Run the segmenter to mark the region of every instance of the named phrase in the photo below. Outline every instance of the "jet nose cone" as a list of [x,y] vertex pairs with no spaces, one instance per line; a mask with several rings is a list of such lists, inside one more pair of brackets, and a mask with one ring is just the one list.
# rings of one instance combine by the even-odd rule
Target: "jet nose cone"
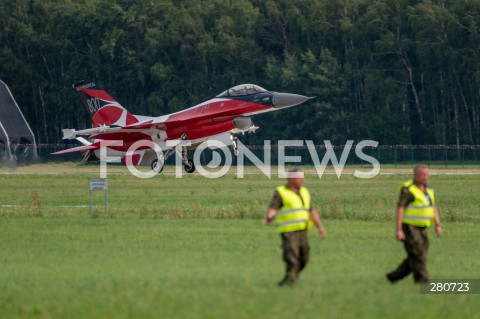
[[281,93],[275,92],[272,99],[272,103],[275,108],[284,108],[294,106],[302,103],[310,99],[311,98],[301,95],[286,93]]

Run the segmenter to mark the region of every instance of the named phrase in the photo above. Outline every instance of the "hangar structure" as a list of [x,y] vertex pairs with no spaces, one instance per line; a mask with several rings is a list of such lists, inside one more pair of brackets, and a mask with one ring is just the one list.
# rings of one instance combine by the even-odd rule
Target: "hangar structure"
[[0,161],[15,161],[19,158],[28,160],[32,158],[37,158],[37,144],[33,133],[29,125],[20,109],[7,85],[0,79]]

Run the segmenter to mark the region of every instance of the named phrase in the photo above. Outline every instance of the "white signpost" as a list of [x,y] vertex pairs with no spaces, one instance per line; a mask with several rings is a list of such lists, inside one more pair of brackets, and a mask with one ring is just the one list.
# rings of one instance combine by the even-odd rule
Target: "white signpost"
[[108,184],[107,179],[103,178],[98,178],[100,179],[90,179],[90,215],[92,215],[93,197],[92,195],[93,191],[98,190],[104,190],[105,192],[105,215],[108,215]]

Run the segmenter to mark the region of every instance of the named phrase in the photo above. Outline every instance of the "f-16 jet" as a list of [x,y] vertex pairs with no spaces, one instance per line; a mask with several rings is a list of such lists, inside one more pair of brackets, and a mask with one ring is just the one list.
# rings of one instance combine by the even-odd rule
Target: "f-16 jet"
[[[237,155],[236,134],[250,132],[254,132],[259,128],[252,123],[252,116],[263,113],[280,110],[298,105],[311,98],[302,95],[269,91],[257,85],[251,84],[241,84],[227,90],[209,100],[189,108],[170,114],[153,117],[132,114],[106,92],[95,83],[91,81],[82,81],[73,85],[92,119],[93,127],[81,130],[69,129],[63,129],[63,139],[76,139],[84,145],[53,153],[60,154],[72,152],[84,152],[83,161],[92,161],[99,160],[101,156],[100,147],[106,147],[106,157],[119,157],[124,164],[126,157],[130,156],[129,161],[134,165],[149,165],[154,172],[161,172],[166,159],[173,154],[178,146],[173,141],[185,142],[181,148],[181,157],[184,168],[187,173],[195,172],[195,166],[192,159],[188,158],[188,151],[196,148],[204,142],[220,141],[224,146],[232,146]],[[140,141],[144,141],[158,145],[162,156],[160,161],[157,153],[154,149],[147,147],[135,148],[134,152],[129,152],[130,147]]]

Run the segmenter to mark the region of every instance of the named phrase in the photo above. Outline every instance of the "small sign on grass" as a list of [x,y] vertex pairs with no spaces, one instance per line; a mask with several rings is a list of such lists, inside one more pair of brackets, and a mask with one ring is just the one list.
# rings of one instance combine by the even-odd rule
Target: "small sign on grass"
[[92,192],[96,190],[104,190],[105,192],[105,215],[108,215],[108,184],[107,179],[103,178],[98,178],[100,179],[90,179],[90,215],[92,216],[93,199]]

